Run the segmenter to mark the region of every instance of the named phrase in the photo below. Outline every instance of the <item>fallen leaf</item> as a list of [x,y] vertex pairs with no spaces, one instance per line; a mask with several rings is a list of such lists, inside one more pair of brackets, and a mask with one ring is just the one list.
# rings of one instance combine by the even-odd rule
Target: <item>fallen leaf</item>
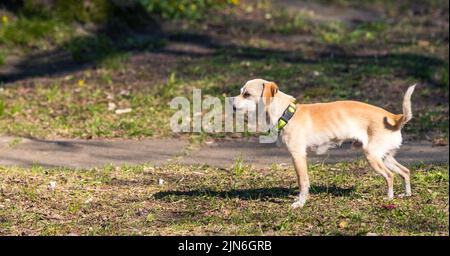
[[123,89],[118,93],[122,96],[129,96],[130,95],[130,91],[125,89]]
[[426,40],[418,40],[418,42],[417,42],[420,47],[428,47],[430,44],[430,42]]
[[131,108],[127,108],[123,109],[119,109],[115,110],[115,113],[118,114],[130,113],[132,110]]
[[143,172],[146,173],[150,173],[154,172],[155,168],[153,167],[148,167],[144,168]]
[[108,111],[112,111],[116,109],[116,104],[112,102],[108,102]]
[[343,229],[347,227],[348,226],[348,222],[346,221],[341,221],[339,224],[339,228]]
[[448,140],[447,140],[443,138],[438,138],[440,139],[436,139],[432,141],[432,146],[444,146],[448,145]]
[[48,187],[50,190],[54,190],[55,189],[57,184],[56,181],[50,181]]

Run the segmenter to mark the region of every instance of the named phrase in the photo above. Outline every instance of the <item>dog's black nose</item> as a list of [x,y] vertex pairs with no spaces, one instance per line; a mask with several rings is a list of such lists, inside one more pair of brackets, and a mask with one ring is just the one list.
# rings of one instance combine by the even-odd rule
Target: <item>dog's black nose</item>
[[235,113],[237,109],[236,108],[234,104],[233,105],[233,110]]

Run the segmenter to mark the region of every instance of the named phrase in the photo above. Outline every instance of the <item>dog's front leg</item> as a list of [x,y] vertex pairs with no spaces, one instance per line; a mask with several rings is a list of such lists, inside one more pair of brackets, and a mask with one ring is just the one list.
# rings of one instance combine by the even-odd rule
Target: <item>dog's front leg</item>
[[294,209],[299,207],[303,207],[308,197],[309,193],[309,188],[310,186],[309,179],[307,171],[307,163],[306,154],[292,154],[294,164],[297,176],[297,179],[299,187],[300,192],[298,200],[290,206]]

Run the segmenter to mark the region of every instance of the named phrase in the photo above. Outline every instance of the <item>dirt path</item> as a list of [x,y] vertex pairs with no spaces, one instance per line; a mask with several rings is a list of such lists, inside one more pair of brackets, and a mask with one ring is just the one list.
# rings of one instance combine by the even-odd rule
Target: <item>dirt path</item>
[[[205,164],[226,168],[232,166],[236,158],[241,157],[245,162],[257,167],[268,167],[274,164],[292,164],[289,154],[285,148],[270,144],[259,144],[255,138],[250,139],[228,140],[210,143],[194,149],[188,150],[189,143],[184,140],[171,139],[131,140],[71,140],[67,139],[55,140],[42,140],[6,137],[0,137],[0,165],[7,166],[23,166],[28,167],[34,165],[49,167],[89,168],[100,167],[109,164],[115,165],[151,163],[157,165],[173,162],[185,164]],[[429,142],[419,141],[417,142],[406,142],[398,154],[397,159],[401,162],[408,164],[424,162],[425,163],[449,163],[449,146],[443,146],[433,147]],[[320,162],[331,163],[353,160],[364,157],[360,151],[351,149],[349,144],[344,144],[341,148],[331,150],[323,156],[316,156],[312,153],[309,159],[310,163]]]
[[138,164],[150,162],[156,164],[160,164],[164,163],[169,159],[181,154],[188,144],[187,142],[173,139],[166,139],[162,140],[158,139],[137,141],[138,140],[71,140],[67,139],[55,140],[17,139],[9,137],[0,137],[0,165],[15,166],[27,166],[38,165],[46,167],[57,167],[82,168],[101,167],[108,164],[118,165],[129,164]]
[[[279,147],[274,144],[259,144],[256,139],[248,139],[239,141],[233,140],[225,141],[204,146],[198,150],[192,152],[189,156],[182,159],[181,162],[186,164],[205,163],[215,166],[228,167],[234,163],[234,159],[241,156],[244,161],[252,164],[257,167],[269,166],[274,163],[279,164],[291,164],[291,159],[289,153],[285,147]],[[405,142],[401,149],[398,153],[396,158],[401,162],[408,164],[417,163],[443,163],[448,162],[449,146],[433,147],[430,142],[420,141],[415,142]],[[339,148],[329,150],[326,154],[322,155],[309,154],[309,162],[312,163],[322,162],[327,163],[332,163],[355,160],[364,156],[361,150],[351,149],[351,143],[345,143]]]

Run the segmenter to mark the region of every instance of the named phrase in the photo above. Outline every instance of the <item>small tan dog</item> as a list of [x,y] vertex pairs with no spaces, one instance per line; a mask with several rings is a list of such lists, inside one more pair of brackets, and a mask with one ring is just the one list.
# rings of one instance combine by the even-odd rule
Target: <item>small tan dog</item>
[[320,154],[325,152],[329,148],[339,144],[346,140],[355,140],[361,143],[368,162],[378,174],[382,175],[386,180],[388,189],[387,193],[390,200],[394,197],[393,186],[394,172],[403,177],[405,186],[405,196],[411,196],[410,173],[409,169],[397,162],[394,158],[396,151],[402,144],[401,128],[412,118],[411,103],[411,98],[415,85],[409,87],[403,99],[403,114],[393,114],[379,107],[356,101],[339,101],[327,103],[305,104],[299,104],[293,105],[295,98],[280,91],[275,83],[260,79],[255,79],[247,82],[243,87],[240,95],[233,98],[233,108],[253,111],[257,108],[253,107],[262,99],[265,110],[269,117],[271,125],[276,126],[285,114],[289,106],[294,106],[293,114],[280,129],[280,136],[292,156],[296,171],[300,192],[298,200],[292,204],[292,208],[303,207],[308,197],[310,184],[307,169],[307,148],[311,149]]

